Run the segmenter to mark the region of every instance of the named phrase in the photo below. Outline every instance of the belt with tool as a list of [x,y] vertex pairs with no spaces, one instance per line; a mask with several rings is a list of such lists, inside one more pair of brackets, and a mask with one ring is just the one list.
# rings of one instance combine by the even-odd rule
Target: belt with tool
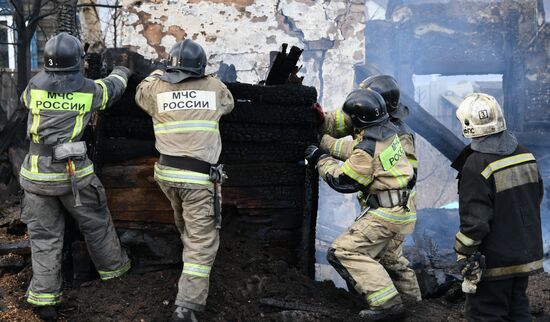
[[29,154],[49,157],[53,157],[53,149],[54,145],[47,144],[43,144],[31,142],[29,148]]
[[71,187],[75,203],[74,207],[82,206],[81,202],[75,174],[75,168],[73,160],[82,160],[86,159],[86,154],[87,150],[85,141],[64,143],[54,145],[50,144],[44,144],[31,142],[29,148],[29,154],[42,156],[51,157],[53,162],[67,162],[68,170],[71,182]]
[[200,173],[209,175],[210,181],[212,181],[214,185],[214,210],[216,222],[216,228],[221,228],[221,216],[220,193],[220,187],[221,185],[227,177],[223,170],[223,164],[211,164],[207,162],[190,157],[184,156],[172,156],[161,154],[159,161],[161,165]]
[[406,206],[407,205],[411,190],[407,189],[400,189],[398,190],[386,190],[378,191],[374,193],[367,194],[367,205],[371,208],[392,208],[398,206]]

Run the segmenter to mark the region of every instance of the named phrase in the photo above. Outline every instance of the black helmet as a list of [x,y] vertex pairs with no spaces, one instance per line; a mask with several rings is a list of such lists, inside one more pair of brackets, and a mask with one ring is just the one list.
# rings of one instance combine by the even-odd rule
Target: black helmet
[[186,39],[175,44],[171,49],[169,59],[170,68],[180,70],[198,76],[204,76],[207,59],[204,49],[197,43],[190,39]]
[[58,34],[46,42],[44,49],[44,67],[47,72],[61,72],[80,71],[82,67],[82,59],[84,56],[84,51],[81,42],[76,37],[64,32]]
[[369,89],[356,89],[349,94],[346,99],[342,108],[343,112],[350,116],[352,123],[355,128],[362,129],[381,123],[389,118],[384,100],[381,95],[374,91]]
[[398,108],[400,96],[400,92],[399,87],[396,80],[392,77],[388,75],[375,75],[367,78],[360,83],[359,87],[364,89],[368,88],[380,94],[383,98],[386,104],[387,110],[390,115],[394,115]]

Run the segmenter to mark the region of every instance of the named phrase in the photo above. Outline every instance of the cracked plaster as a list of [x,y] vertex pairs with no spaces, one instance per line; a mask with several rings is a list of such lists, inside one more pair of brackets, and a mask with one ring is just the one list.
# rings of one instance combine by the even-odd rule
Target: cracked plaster
[[319,93],[319,100],[328,111],[341,105],[347,93],[353,89],[354,79],[354,65],[364,63],[364,48],[365,0],[276,0],[227,0],[139,1],[126,0],[124,3],[122,44],[132,48],[144,56],[154,59],[165,58],[169,49],[176,41],[188,37],[202,44],[209,56],[209,65],[206,72],[215,72],[221,63],[234,64],[237,70],[238,82],[257,83],[266,78],[269,66],[269,52],[279,50],[283,42],[305,49],[299,62],[303,67],[300,73],[305,76],[304,85],[315,86]]

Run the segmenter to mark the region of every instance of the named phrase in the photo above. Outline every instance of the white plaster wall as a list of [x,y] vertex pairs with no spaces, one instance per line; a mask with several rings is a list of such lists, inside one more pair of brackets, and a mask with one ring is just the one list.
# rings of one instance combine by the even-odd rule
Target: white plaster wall
[[334,109],[341,105],[347,93],[353,89],[354,65],[364,63],[364,26],[366,9],[365,0],[200,0],[165,1],[156,0],[142,1],[124,0],[125,9],[122,18],[122,28],[121,45],[130,47],[149,58],[163,58],[174,43],[184,37],[191,38],[202,44],[209,56],[208,72],[214,72],[218,70],[220,63],[235,64],[239,82],[256,83],[266,78],[269,67],[269,51],[279,51],[282,42],[297,46],[305,50],[299,63],[303,65],[300,74],[306,77],[303,84],[316,87],[319,94],[319,100],[326,110]]

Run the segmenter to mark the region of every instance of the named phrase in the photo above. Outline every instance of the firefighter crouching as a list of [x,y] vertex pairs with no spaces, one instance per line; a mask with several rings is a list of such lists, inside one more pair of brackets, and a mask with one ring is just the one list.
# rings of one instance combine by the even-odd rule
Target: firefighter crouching
[[230,113],[234,106],[233,97],[224,84],[212,75],[205,75],[206,55],[202,47],[189,39],[176,44],[170,51],[169,67],[164,71],[156,70],[138,86],[136,97],[137,104],[152,117],[156,141],[156,147],[161,155],[154,168],[155,179],[164,193],[172,204],[176,225],[180,232],[184,247],[183,254],[184,267],[179,281],[177,297],[175,303],[177,307],[172,317],[173,321],[197,321],[194,312],[204,310],[209,288],[209,276],[219,245],[219,229],[221,222],[221,194],[220,187],[224,174],[221,166],[216,166],[222,148],[219,127],[220,116]]
[[27,301],[33,305],[43,319],[55,319],[57,314],[54,306],[60,302],[62,294],[61,268],[64,228],[64,211],[68,212],[76,221],[86,241],[90,255],[103,281],[120,276],[129,270],[131,264],[117,237],[108,207],[104,188],[94,172],[93,163],[87,158],[85,142],[81,141],[84,129],[91,117],[93,111],[105,109],[123,95],[130,72],[126,67],[116,67],[108,77],[95,81],[85,78],[82,73],[84,52],[79,39],[63,32],[49,40],[44,47],[44,69],[30,80],[21,97],[24,106],[29,109],[27,132],[30,142],[29,152],[23,161],[20,174],[20,182],[24,191],[23,208],[21,219],[27,224],[31,247],[33,276],[26,295]]
[[[359,88],[374,90],[381,95],[385,102],[391,122],[397,127],[399,139],[409,163],[413,167],[415,175],[409,182],[408,186],[411,191],[408,200],[409,211],[413,213],[416,211],[416,191],[415,186],[416,182],[418,161],[416,155],[413,131],[405,124],[404,119],[408,116],[409,112],[407,107],[399,103],[400,91],[397,83],[394,78],[388,75],[376,75],[368,78],[359,84]],[[350,157],[353,149],[363,138],[359,130],[353,128],[350,117],[340,109],[322,115],[324,136],[321,141],[320,148],[329,152],[331,156],[339,160],[344,161]],[[407,295],[417,301],[421,301],[421,292],[414,271],[408,268],[409,261],[402,257],[404,236],[397,235],[393,240],[388,248],[394,250],[399,255],[394,257],[386,256],[382,264],[390,274],[399,293]],[[358,200],[363,210],[367,208],[367,196],[358,191]],[[342,137],[347,135],[353,136],[353,141]]]
[[[403,235],[412,233],[417,215],[408,208],[409,193],[408,182],[414,178],[414,171],[407,159],[398,135],[398,129],[390,122],[384,99],[375,91],[368,89],[359,89],[349,93],[341,111],[348,115],[357,137],[360,137],[351,154],[340,167],[336,159],[328,155],[328,151],[310,145],[306,151],[306,158],[309,163],[317,167],[322,178],[335,190],[342,193],[351,193],[361,191],[368,197],[368,205],[354,224],[334,241],[327,256],[329,261],[346,281],[349,287],[363,296],[369,308],[358,313],[361,317],[372,320],[397,319],[403,316],[404,310],[399,292],[394,283],[383,264],[388,263],[395,265],[392,270],[400,269],[417,288],[416,278],[413,271],[407,267],[408,262],[402,255]],[[341,128],[345,127],[345,118],[335,121],[336,126]]]
[[[407,107],[399,103],[400,95],[400,91],[396,80],[392,77],[388,75],[375,75],[364,80],[360,83],[359,88],[370,89],[380,94],[383,98],[391,121],[398,129],[398,135],[408,160],[414,170],[415,176],[409,183],[409,187],[411,191],[409,198],[409,208],[415,212],[416,200],[416,190],[415,188],[417,175],[418,161],[416,156],[414,132],[405,124],[404,119],[409,115],[409,111]],[[355,146],[361,141],[362,137],[359,131],[353,128],[350,117],[344,113],[341,108],[335,111],[324,114],[319,106],[315,106],[321,116],[323,136],[319,147],[330,153],[330,155],[339,160],[345,161],[351,154]],[[367,206],[366,198],[360,190],[357,195],[360,204],[363,209]],[[422,300],[418,286],[412,286],[417,292],[414,296],[417,300]],[[353,140],[345,139],[349,135],[353,136]]]
[[495,98],[486,94],[474,93],[465,98],[457,110],[456,115],[462,126],[464,136],[473,140],[452,165],[459,173],[459,199],[460,229],[457,234],[454,248],[457,253],[458,265],[464,277],[463,290],[466,294],[465,314],[468,321],[532,321],[526,291],[528,284],[528,276],[543,270],[543,250],[540,211],[540,205],[543,195],[543,183],[539,173],[535,157],[524,147],[518,144],[516,138],[506,130],[505,120],[501,108]]

